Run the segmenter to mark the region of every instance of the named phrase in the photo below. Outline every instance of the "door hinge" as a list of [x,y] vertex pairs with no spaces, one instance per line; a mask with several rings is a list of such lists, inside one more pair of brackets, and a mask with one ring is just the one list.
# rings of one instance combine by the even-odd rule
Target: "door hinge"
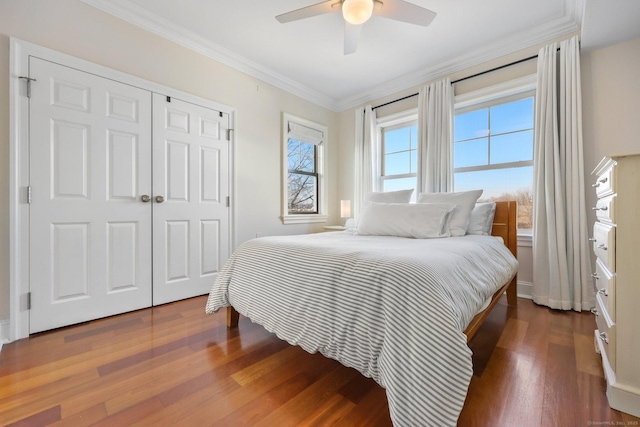
[[24,80],[26,80],[26,94],[27,98],[30,98],[31,96],[31,83],[37,81],[36,79],[25,76],[20,76],[19,79]]
[[171,98],[170,96],[166,96],[166,102],[170,103],[171,102]]
[[30,310],[31,308],[31,292],[28,292],[26,296],[27,308],[27,310]]
[[32,199],[32,195],[31,186],[27,186],[27,204],[31,204]]
[[230,196],[227,196],[226,199],[226,207],[230,207]]

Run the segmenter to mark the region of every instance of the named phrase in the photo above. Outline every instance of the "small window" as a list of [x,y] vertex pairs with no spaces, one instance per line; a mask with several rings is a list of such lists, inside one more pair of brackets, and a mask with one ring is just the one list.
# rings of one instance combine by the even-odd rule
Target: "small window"
[[[417,146],[418,134],[416,115],[414,110],[389,118],[381,118],[378,122],[378,126],[380,141],[380,171],[378,187],[378,191],[392,191],[408,189],[415,189],[417,185]],[[415,199],[415,191],[412,198]]]
[[290,138],[288,138],[288,214],[318,214],[318,188],[317,157],[317,145]]
[[326,222],[327,218],[326,212],[324,170],[324,154],[327,137],[327,127],[287,114],[283,114],[283,121],[283,166],[283,212],[282,219],[285,224],[296,223]]
[[455,110],[453,159],[454,163],[454,191],[462,191],[483,188],[484,192],[479,201],[491,201],[516,200],[518,204],[518,229],[520,234],[531,234],[532,229],[534,132],[533,134],[535,91],[526,92],[501,97]]

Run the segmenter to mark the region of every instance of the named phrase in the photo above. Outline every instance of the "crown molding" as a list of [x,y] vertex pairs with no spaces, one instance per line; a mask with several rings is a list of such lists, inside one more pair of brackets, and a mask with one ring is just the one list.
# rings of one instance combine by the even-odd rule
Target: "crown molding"
[[436,66],[406,74],[368,90],[340,100],[333,98],[265,67],[218,44],[212,42],[200,36],[125,0],[81,0],[82,2],[169,40],[195,51],[212,59],[313,103],[336,112],[344,111],[367,103],[455,73],[521,50],[574,33],[580,29],[584,12],[584,0],[565,0],[564,11],[562,16],[530,31],[525,31],[510,37],[506,43],[502,40],[498,40],[481,48],[442,62]]
[[124,0],[80,0],[84,3],[125,21],[131,24],[167,39],[244,73],[330,110],[337,111],[337,100],[269,69],[218,44],[212,42],[157,15],[151,13],[147,10]]
[[373,90],[364,93],[360,92],[356,96],[345,98],[338,103],[338,110],[342,111],[361,106],[365,104],[438,79],[448,77],[455,73],[481,64],[561,37],[570,35],[579,30],[582,16],[582,8],[573,7],[574,2],[582,4],[582,0],[567,0],[566,5],[573,4],[570,9],[565,8],[565,15],[533,30],[522,32],[513,36],[506,42],[498,40],[472,52],[447,60],[431,68],[415,71],[378,86]]

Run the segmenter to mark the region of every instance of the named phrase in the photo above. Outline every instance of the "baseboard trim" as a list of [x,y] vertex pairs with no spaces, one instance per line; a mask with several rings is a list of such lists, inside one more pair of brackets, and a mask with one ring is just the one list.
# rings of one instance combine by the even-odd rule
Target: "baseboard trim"
[[1,320],[0,323],[0,353],[2,350],[3,344],[8,343],[10,340],[10,321],[8,320]]
[[633,390],[632,388],[618,382],[612,384],[608,382],[607,385],[607,396],[609,400],[611,408],[630,414],[636,417],[640,417],[640,394],[637,390]]
[[518,287],[518,291],[517,295],[522,298],[529,299],[533,299],[532,296],[533,284],[532,282],[518,281],[517,283]]
[[594,340],[596,351],[601,355],[603,368],[607,385],[606,393],[609,401],[610,407],[619,411],[630,414],[636,417],[640,417],[640,389],[617,381],[615,371],[612,369],[603,344],[599,336],[599,329],[594,330]]
[[[2,351],[2,345],[10,342],[10,320],[0,320],[0,351]],[[532,299],[532,295],[533,283],[529,282],[522,281],[518,281],[518,297],[528,299]]]

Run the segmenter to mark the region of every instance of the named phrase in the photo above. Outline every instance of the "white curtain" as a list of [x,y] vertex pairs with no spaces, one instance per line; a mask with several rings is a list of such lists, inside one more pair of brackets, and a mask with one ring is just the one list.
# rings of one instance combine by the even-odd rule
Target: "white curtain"
[[535,116],[533,246],[533,298],[535,302],[556,309],[581,311],[593,307],[594,301],[593,285],[590,278],[591,263],[586,214],[583,156],[581,94],[579,41],[575,38],[541,48],[538,56],[537,93]]
[[357,220],[365,195],[369,192],[377,190],[376,180],[377,182],[379,164],[378,157],[378,150],[377,123],[376,114],[370,104],[363,108],[356,109],[356,130],[355,153],[355,177],[354,181],[355,185],[354,193],[353,216]]
[[454,101],[453,88],[449,78],[424,86],[419,90],[418,123],[418,161],[417,170],[418,180],[417,189],[418,193],[425,192],[445,192],[453,190],[452,158],[453,112]]

